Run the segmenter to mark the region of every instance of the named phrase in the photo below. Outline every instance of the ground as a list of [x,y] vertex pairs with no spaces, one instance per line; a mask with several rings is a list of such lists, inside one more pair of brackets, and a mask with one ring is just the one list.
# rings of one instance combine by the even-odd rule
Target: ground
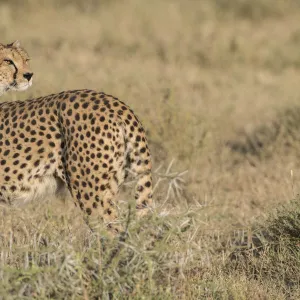
[[[153,175],[157,183],[154,197],[158,214],[143,221],[128,220],[125,212],[124,221],[129,223],[131,234],[120,253],[114,256],[109,250],[114,244],[105,247],[99,246],[97,236],[89,235],[87,229],[68,204],[37,203],[18,209],[1,211],[0,236],[1,249],[0,264],[6,272],[1,272],[0,296],[23,295],[37,298],[116,297],[143,298],[182,299],[273,299],[299,298],[299,276],[286,281],[293,272],[284,263],[277,271],[277,278],[258,272],[251,276],[241,268],[227,270],[233,252],[246,233],[250,236],[258,221],[263,223],[275,209],[297,197],[300,188],[299,163],[299,133],[300,27],[299,23],[300,7],[297,0],[280,1],[268,0],[214,0],[194,1],[166,0],[140,1],[136,0],[86,1],[54,1],[42,4],[37,0],[23,1],[11,0],[0,3],[1,42],[6,43],[19,39],[32,58],[33,85],[27,92],[6,94],[1,100],[24,99],[72,89],[88,88],[106,92],[122,99],[137,113],[147,130],[155,170],[162,165]],[[180,195],[173,192],[176,188],[182,177],[186,182]],[[129,194],[125,191],[121,198],[127,198]],[[171,170],[166,170],[174,158]],[[260,265],[263,270],[271,265]]]

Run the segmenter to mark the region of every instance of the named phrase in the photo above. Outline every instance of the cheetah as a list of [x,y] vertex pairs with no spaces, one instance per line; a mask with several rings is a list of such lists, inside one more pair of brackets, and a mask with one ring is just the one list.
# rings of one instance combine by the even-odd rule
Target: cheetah
[[[151,158],[144,128],[132,109],[116,97],[100,92],[85,89],[81,90],[64,91],[59,93],[24,101],[4,102],[0,103],[0,202],[13,205],[26,202],[33,199],[39,199],[50,193],[56,194],[62,184],[68,190],[74,202],[84,213],[85,219],[92,228],[101,221],[106,225],[110,232],[117,233],[121,230],[118,224],[118,213],[116,197],[127,172],[133,173],[137,180],[134,197],[137,215],[144,215],[151,209],[152,199],[152,189]],[[20,51],[19,43],[2,46],[0,53],[0,69],[1,89],[2,93],[11,90],[23,90],[31,85],[32,73],[28,66],[28,57],[25,51]]]
[[29,64],[30,59],[28,54],[25,49],[21,47],[19,40],[7,45],[0,44],[0,61],[1,65],[0,72],[0,95],[1,95],[10,90],[20,91],[24,91],[32,85],[32,78],[33,74],[30,69]]

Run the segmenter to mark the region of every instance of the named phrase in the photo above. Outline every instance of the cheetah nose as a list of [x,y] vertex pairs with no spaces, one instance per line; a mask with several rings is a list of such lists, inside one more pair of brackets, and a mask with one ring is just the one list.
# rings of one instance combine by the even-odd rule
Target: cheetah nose
[[30,81],[31,77],[32,79],[33,73],[31,73],[27,72],[29,73],[25,73],[24,72],[23,77],[29,81]]

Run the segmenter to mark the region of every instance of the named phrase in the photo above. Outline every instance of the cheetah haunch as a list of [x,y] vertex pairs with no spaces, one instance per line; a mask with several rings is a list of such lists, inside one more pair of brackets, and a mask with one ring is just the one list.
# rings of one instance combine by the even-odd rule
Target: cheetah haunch
[[[138,213],[143,215],[151,208],[152,195],[151,158],[143,126],[131,109],[121,101],[110,95],[89,90],[73,90],[29,100],[22,101],[6,102],[0,104],[0,201],[12,204],[16,204],[41,197],[50,190],[55,193],[59,184],[63,183],[69,190],[76,205],[84,211],[90,224],[95,220],[102,219],[112,231],[118,231],[117,220],[117,209],[116,196],[125,176],[126,168],[138,178],[135,192],[136,206]],[[0,89],[4,92],[10,90],[22,90],[30,85],[29,70],[27,65],[25,52],[20,50],[20,45],[12,44],[0,48]],[[24,85],[24,77],[28,83]]]

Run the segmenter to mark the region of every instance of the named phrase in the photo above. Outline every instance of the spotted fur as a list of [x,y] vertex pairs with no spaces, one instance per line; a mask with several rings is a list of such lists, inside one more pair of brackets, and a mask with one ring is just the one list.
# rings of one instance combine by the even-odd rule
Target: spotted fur
[[6,102],[0,104],[0,201],[11,204],[17,204],[41,197],[45,194],[56,193],[61,185],[66,186],[70,192],[76,206],[82,208],[92,228],[101,218],[113,232],[120,230],[116,224],[118,219],[116,196],[120,187],[124,181],[126,168],[137,177],[135,192],[136,207],[139,214],[143,215],[151,208],[152,196],[151,158],[143,126],[132,110],[125,103],[110,95],[90,90],[75,90],[24,101]]
[[0,95],[10,90],[21,91],[25,90],[32,85],[32,78],[33,74],[29,66],[29,62],[30,58],[26,51],[21,47],[19,41],[14,41],[16,42],[6,45],[0,44]]

